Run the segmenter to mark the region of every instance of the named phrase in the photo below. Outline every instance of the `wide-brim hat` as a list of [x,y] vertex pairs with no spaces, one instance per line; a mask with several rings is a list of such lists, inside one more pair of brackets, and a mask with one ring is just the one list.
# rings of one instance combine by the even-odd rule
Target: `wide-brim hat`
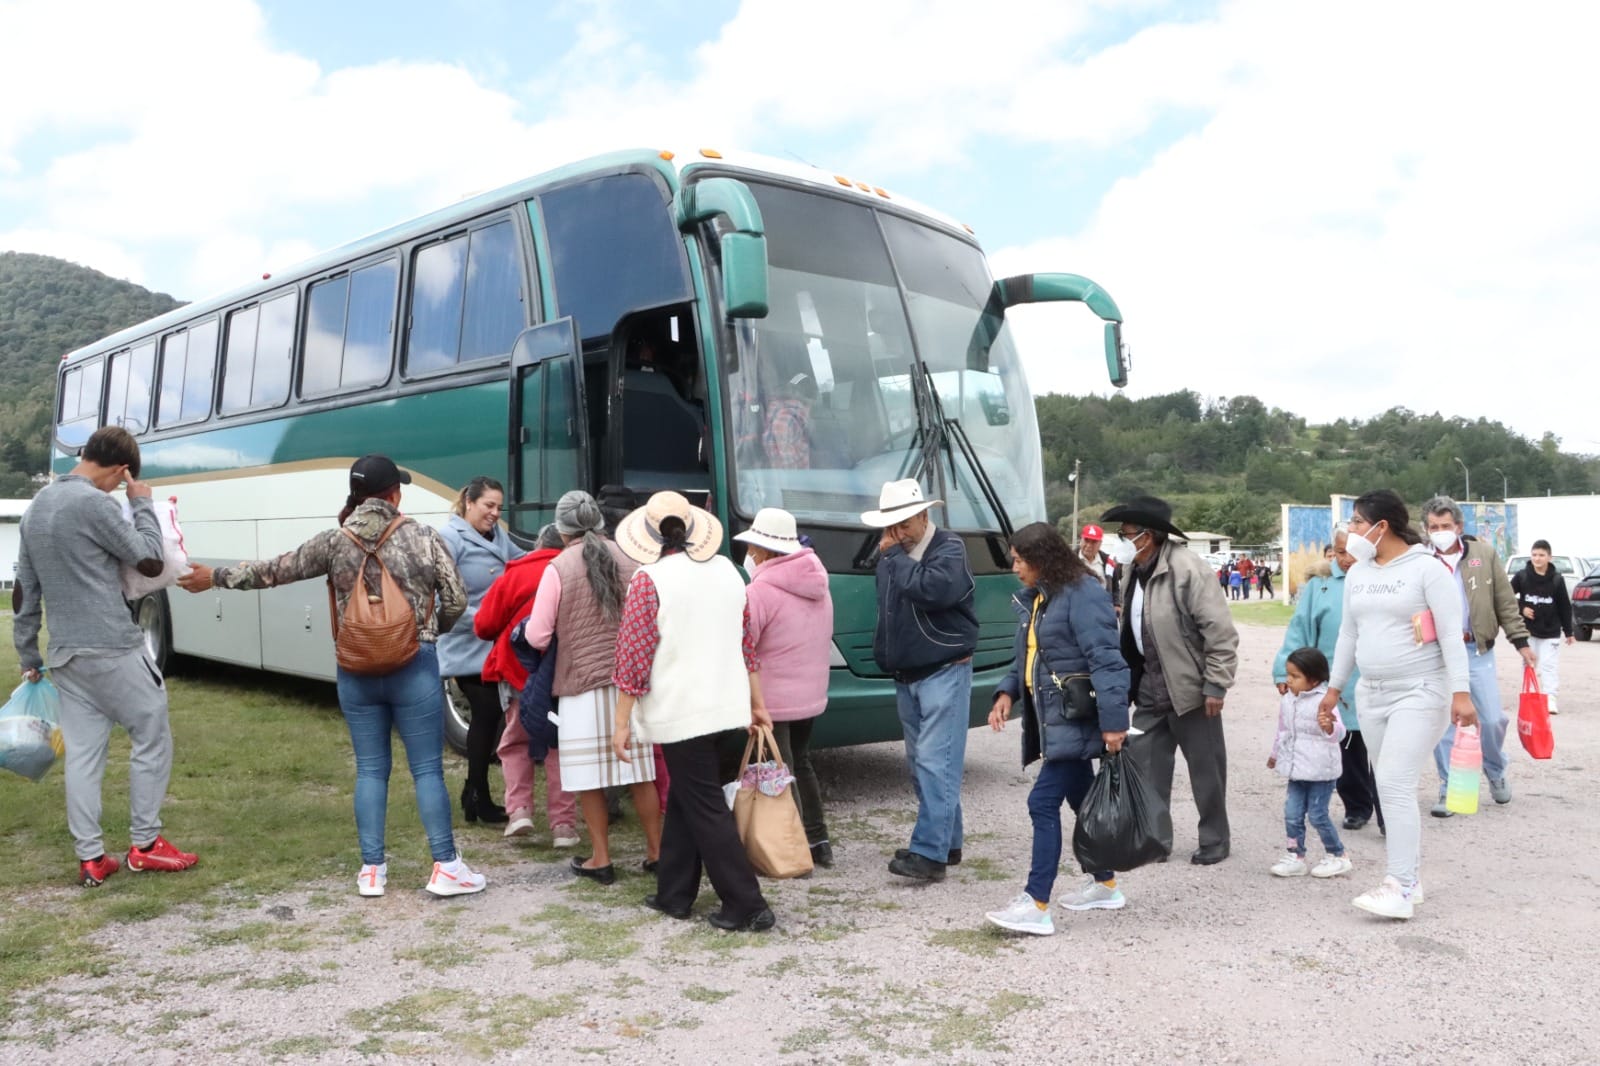
[[757,546],[776,553],[785,555],[798,551],[802,546],[798,535],[796,520],[792,514],[780,508],[762,508],[754,517],[751,527],[732,538],[736,541]]
[[626,555],[642,564],[654,563],[662,556],[663,540],[660,531],[661,522],[675,516],[683,521],[687,531],[685,553],[695,562],[704,562],[716,555],[723,538],[722,523],[709,512],[693,505],[678,492],[665,491],[653,494],[644,506],[629,513],[617,526],[616,542]]
[[1101,522],[1107,525],[1127,523],[1162,532],[1170,536],[1187,541],[1186,534],[1171,522],[1172,510],[1170,504],[1159,498],[1151,496],[1137,496],[1105,511],[1101,517]]
[[865,512],[860,517],[864,525],[880,528],[888,528],[944,502],[939,499],[924,499],[920,483],[913,478],[885,483],[881,491],[879,509]]

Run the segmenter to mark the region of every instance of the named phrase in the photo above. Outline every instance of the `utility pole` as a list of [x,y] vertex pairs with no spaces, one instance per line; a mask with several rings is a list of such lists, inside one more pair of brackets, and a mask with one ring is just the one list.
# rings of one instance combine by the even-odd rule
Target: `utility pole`
[[1073,472],[1069,479],[1073,485],[1073,537],[1072,542],[1074,547],[1081,549],[1081,525],[1078,512],[1081,459],[1075,459]]
[[1460,465],[1463,470],[1465,478],[1465,493],[1464,497],[1467,502],[1471,502],[1470,491],[1470,472],[1464,462],[1458,457],[1452,457],[1453,461]]

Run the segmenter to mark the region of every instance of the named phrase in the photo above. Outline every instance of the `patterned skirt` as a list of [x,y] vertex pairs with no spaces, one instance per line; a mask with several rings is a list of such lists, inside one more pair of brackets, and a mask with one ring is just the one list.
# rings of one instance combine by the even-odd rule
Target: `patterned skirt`
[[629,750],[631,764],[618,760],[612,745],[616,703],[620,693],[614,686],[608,685],[574,696],[561,696],[559,702],[559,739],[562,785],[568,793],[654,781],[655,769],[651,746],[639,739],[639,729],[633,729]]

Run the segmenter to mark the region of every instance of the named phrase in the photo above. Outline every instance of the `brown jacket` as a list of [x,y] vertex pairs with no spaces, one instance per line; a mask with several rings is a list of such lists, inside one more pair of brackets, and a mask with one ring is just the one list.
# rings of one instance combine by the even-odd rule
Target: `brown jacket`
[[[434,642],[440,629],[448,631],[467,608],[467,593],[448,549],[436,530],[406,518],[379,550],[379,556],[413,607],[422,643]],[[298,548],[272,559],[214,568],[213,579],[216,586],[239,590],[267,588],[324,575],[332,577],[338,613],[342,619],[359,567],[367,556],[337,528],[320,532]],[[385,500],[370,499],[358,506],[343,526],[369,545],[376,542],[399,511]],[[379,594],[379,571],[367,566],[366,581],[371,597]],[[432,610],[437,595],[438,611]]]
[[[1142,608],[1155,639],[1165,681],[1174,710],[1180,715],[1202,708],[1207,697],[1223,698],[1234,684],[1237,667],[1239,638],[1226,601],[1209,563],[1183,545],[1169,540],[1153,561],[1143,592]],[[1123,651],[1132,671],[1129,693],[1136,697],[1143,669],[1143,656],[1139,654],[1131,631],[1136,574],[1133,564],[1125,568],[1121,638]]]
[[[607,619],[594,595],[582,557],[583,545],[581,541],[567,547],[550,564],[560,578],[560,597],[554,630],[558,642],[552,692],[557,697],[581,694],[610,684],[614,671],[617,636],[621,618]],[[607,546],[618,567],[624,590],[638,566],[613,542],[607,541]]]
[[1468,610],[1467,623],[1480,650],[1490,647],[1501,630],[1516,648],[1520,649],[1530,644],[1527,627],[1518,607],[1516,596],[1502,563],[1492,545],[1476,538],[1462,538],[1463,553],[1456,572],[1466,591]]

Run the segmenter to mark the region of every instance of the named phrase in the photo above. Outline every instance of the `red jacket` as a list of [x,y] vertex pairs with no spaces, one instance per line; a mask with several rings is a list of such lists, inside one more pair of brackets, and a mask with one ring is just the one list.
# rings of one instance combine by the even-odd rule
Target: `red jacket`
[[485,682],[504,681],[519,689],[527,682],[527,673],[510,647],[510,634],[515,625],[530,615],[538,586],[548,564],[560,553],[560,549],[539,549],[511,561],[487,591],[474,618],[474,631],[480,639],[494,641],[493,646],[486,658],[481,675]]

